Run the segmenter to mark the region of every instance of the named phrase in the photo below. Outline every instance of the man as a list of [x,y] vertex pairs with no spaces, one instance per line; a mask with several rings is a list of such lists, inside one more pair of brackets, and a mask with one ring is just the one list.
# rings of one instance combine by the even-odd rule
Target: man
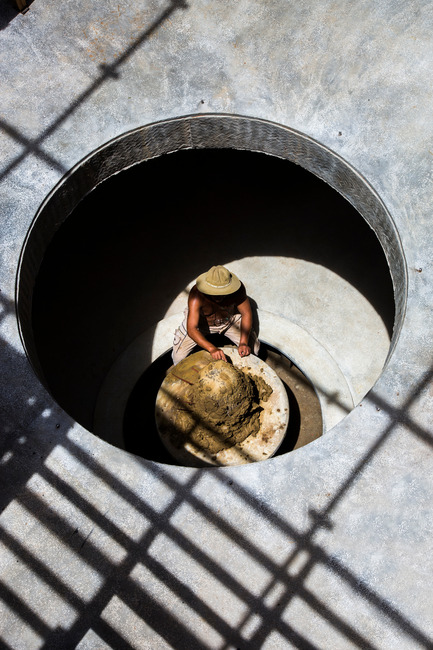
[[214,360],[227,360],[223,350],[215,346],[207,339],[207,335],[216,333],[225,335],[238,346],[238,352],[241,357],[248,356],[251,352],[250,342],[256,355],[260,346],[256,333],[252,330],[252,313],[250,303],[246,293],[245,287],[238,277],[223,266],[214,266],[207,272],[202,274],[197,278],[196,283],[189,293],[188,304],[183,323],[175,332],[172,356],[175,365],[187,356],[196,345],[208,351]]

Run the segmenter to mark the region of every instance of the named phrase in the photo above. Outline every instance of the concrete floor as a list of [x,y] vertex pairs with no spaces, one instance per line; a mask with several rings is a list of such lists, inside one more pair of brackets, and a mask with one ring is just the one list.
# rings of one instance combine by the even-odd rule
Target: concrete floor
[[[433,63],[433,9],[429,2],[33,2],[26,15],[18,15],[12,1],[0,7],[0,170],[1,229],[0,641],[4,648],[432,648],[431,71]],[[201,239],[200,256],[187,259],[187,271],[166,275],[166,262],[153,265],[164,299],[151,318],[147,303],[139,323],[121,308],[141,295],[123,282],[112,285],[111,312],[124,314],[123,341],[94,334],[107,331],[90,317],[89,350],[99,347],[98,366],[71,369],[80,399],[59,406],[33,370],[54,369],[59,380],[79,347],[62,322],[85,323],[93,287],[104,287],[103,277],[125,279],[108,246],[99,278],[85,275],[94,240],[64,261],[76,269],[76,293],[51,306],[52,333],[67,335],[61,347],[54,337],[41,366],[31,320],[34,283],[47,246],[77,202],[104,179],[163,152],[218,147],[265,152],[313,172],[349,200],[378,235],[393,279],[396,321],[384,370],[368,386],[344,336],[328,340],[326,351],[347,378],[355,408],[325,435],[304,447],[250,467],[197,470],[146,460],[115,447],[88,430],[103,379],[142,332],[155,333],[178,313],[178,302],[209,256],[207,239]],[[244,222],[233,224],[234,237],[219,243],[222,260],[244,275],[260,260],[263,265],[248,291],[257,294],[264,324],[274,324],[285,345],[314,325],[300,295],[280,288],[290,270],[289,259],[302,259],[297,268],[311,297],[315,287],[307,282],[311,268],[337,280],[339,298],[356,294],[380,324],[380,336],[390,340],[388,291],[375,293],[375,266],[347,275],[351,254],[337,267],[319,262],[319,252],[333,258],[328,238],[317,238],[310,256],[297,257],[280,233],[268,241],[262,232],[245,234]],[[159,226],[160,235],[148,237],[146,253],[157,260],[167,231],[158,209],[170,196],[176,209],[185,194],[196,195],[195,175],[176,188],[176,176],[160,176],[159,185],[140,180],[144,218]],[[310,337],[320,345],[336,296],[318,293],[325,315]],[[143,242],[131,231],[129,254],[120,259],[134,266]],[[259,290],[264,276],[279,277],[278,296]],[[93,293],[97,304],[106,306],[100,317],[109,324],[109,291]],[[185,259],[174,259],[176,238],[173,238],[171,264],[185,270]],[[143,354],[148,364],[155,353],[152,336]],[[253,249],[255,240],[273,250]],[[58,298],[66,275],[59,273]],[[293,223],[287,211],[279,223]]]

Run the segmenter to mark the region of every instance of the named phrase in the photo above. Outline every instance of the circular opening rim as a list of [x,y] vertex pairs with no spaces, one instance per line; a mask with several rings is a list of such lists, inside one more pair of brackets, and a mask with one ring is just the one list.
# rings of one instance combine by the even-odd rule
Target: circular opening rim
[[39,361],[32,330],[32,294],[38,272],[46,249],[55,233],[83,198],[101,183],[115,174],[150,159],[185,149],[236,149],[267,154],[294,162],[324,181],[345,198],[355,208],[374,231],[384,251],[393,284],[395,312],[393,333],[384,369],[393,354],[404,320],[407,297],[407,269],[400,238],[393,219],[375,190],[352,166],[332,151],[309,137],[283,125],[256,118],[222,114],[208,114],[180,117],[143,126],[118,136],[84,158],[61,179],[46,198],[35,215],[22,247],[16,279],[16,297],[18,326],[22,343],[30,363],[41,382],[46,386],[43,369]]

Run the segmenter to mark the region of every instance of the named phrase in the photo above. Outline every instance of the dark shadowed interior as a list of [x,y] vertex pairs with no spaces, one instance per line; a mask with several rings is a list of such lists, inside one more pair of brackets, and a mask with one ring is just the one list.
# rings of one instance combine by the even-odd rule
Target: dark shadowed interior
[[391,336],[394,319],[393,289],[387,262],[375,234],[356,210],[332,188],[309,172],[288,161],[257,153],[232,150],[191,150],[178,152],[147,161],[111,177],[86,196],[57,232],[47,250],[36,281],[33,298],[33,328],[37,352],[47,387],[60,405],[83,426],[92,431],[94,409],[100,386],[114,361],[137,336],[164,317],[166,310],[191,279],[213,264],[253,256],[285,256],[307,260],[327,267],[349,282],[369,300],[384,321]]

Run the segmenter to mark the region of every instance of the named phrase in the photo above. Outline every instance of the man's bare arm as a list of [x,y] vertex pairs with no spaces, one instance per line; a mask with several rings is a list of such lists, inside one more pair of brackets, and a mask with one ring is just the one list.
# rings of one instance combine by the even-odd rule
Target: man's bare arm
[[250,303],[247,297],[243,302],[237,305],[237,309],[241,315],[241,325],[240,342],[238,347],[239,355],[242,357],[247,356],[251,353],[251,349],[248,344],[251,331],[252,327],[252,312]]

